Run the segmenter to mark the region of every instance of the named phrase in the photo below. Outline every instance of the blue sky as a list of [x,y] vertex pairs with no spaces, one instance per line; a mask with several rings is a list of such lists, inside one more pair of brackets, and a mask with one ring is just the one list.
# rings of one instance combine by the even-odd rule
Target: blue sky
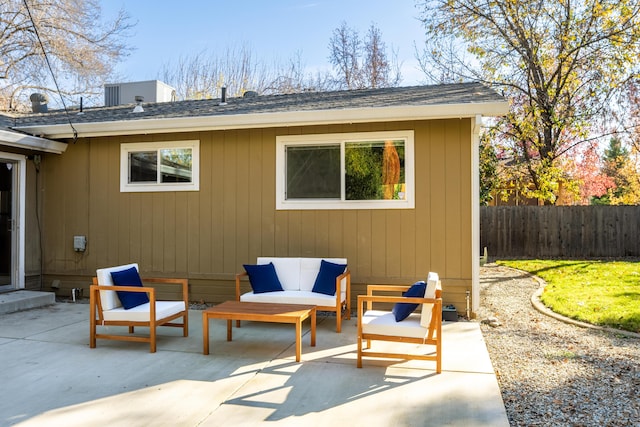
[[419,9],[415,7],[415,0],[215,0],[128,0],[100,0],[105,18],[113,17],[118,9],[123,8],[130,16],[132,21],[137,23],[128,42],[135,50],[116,69],[122,81],[139,81],[159,78],[163,64],[176,61],[182,56],[188,56],[203,52],[222,53],[226,48],[246,45],[263,61],[270,64],[274,61],[286,62],[298,51],[308,71],[330,69],[328,44],[333,32],[344,21],[363,36],[372,22],[379,28],[390,52],[391,47],[398,51],[398,59],[402,64],[403,86],[423,83],[423,75],[417,68],[414,44],[421,45],[424,40],[424,30],[418,19]]

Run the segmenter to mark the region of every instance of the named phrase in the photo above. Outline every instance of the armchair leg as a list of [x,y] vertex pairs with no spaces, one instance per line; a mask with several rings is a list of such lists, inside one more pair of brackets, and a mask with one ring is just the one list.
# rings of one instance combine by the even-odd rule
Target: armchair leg
[[96,348],[96,314],[97,316],[96,309],[96,294],[93,290],[91,287],[90,292],[90,348]]
[[96,324],[95,319],[91,319],[90,324],[90,348],[95,348],[96,346]]
[[157,325],[154,323],[150,325],[150,350],[151,354],[156,352],[156,329]]
[[183,337],[188,337],[188,313],[187,311],[183,317]]
[[357,339],[357,368],[362,368],[362,340],[359,336]]

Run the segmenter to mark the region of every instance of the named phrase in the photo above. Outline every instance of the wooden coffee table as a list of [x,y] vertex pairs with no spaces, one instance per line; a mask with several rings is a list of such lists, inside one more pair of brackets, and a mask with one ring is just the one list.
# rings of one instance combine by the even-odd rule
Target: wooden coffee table
[[316,306],[312,305],[285,304],[227,301],[203,311],[203,354],[209,354],[209,319],[227,319],[227,341],[232,341],[232,320],[241,320],[261,322],[284,323],[296,324],[296,361],[299,362],[301,358],[301,350],[302,322],[310,317],[311,319],[311,346],[316,346]]

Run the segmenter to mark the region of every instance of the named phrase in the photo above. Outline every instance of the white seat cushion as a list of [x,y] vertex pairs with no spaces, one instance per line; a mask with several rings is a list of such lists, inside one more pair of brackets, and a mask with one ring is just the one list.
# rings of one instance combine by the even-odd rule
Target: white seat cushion
[[322,258],[301,258],[300,263],[300,276],[299,280],[300,282],[299,289],[302,291],[312,291],[314,284],[319,272]]
[[[121,307],[103,311],[103,316],[105,321],[150,321],[150,302],[127,310]],[[185,301],[156,301],[156,320],[158,320],[175,314],[185,310]]]
[[428,330],[420,325],[420,313],[412,313],[405,319],[399,322],[396,322],[394,314],[389,311],[370,310],[365,312],[361,320],[363,333],[368,334],[373,334],[391,336],[417,338],[422,339],[428,334]]
[[295,291],[300,289],[300,258],[274,257],[260,257],[256,259],[258,265],[273,263],[277,276],[285,291]]
[[[300,258],[300,290],[305,291],[312,291],[321,266],[321,261],[324,260],[331,263],[344,265],[348,264],[346,258]],[[346,279],[342,279],[341,289],[344,289],[346,285]]]
[[[240,296],[240,301],[251,302],[273,303],[292,304],[300,304],[335,307],[335,296],[331,296],[307,291],[283,291],[279,292],[271,292],[255,294],[251,291]],[[341,301],[346,301],[343,297]]]
[[[98,269],[96,271],[97,280],[99,285],[106,286],[115,286],[111,276],[111,272],[122,271],[134,267],[139,271],[138,264],[133,262],[132,264],[122,265],[113,267]],[[106,291],[100,291],[101,305],[103,310],[111,310],[115,308],[122,307],[122,305],[115,291],[108,290]]]
[[[427,284],[424,297],[432,299],[436,297],[436,290],[439,285],[439,275],[433,272],[429,272],[427,280]],[[433,304],[429,303],[427,304],[423,304],[421,314],[421,326],[428,328],[430,324],[433,312]]]
[[[312,291],[319,272],[322,260],[337,264],[347,264],[347,258],[308,258],[286,257],[257,257],[257,265],[273,263],[279,280],[282,286],[285,291]],[[341,280],[341,289],[344,294],[346,285],[346,278]]]

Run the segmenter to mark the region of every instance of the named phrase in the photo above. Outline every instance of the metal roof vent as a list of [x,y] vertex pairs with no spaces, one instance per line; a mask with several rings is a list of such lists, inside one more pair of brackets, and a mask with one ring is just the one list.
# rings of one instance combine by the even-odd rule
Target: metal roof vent
[[144,97],[142,96],[135,96],[135,100],[137,104],[134,108],[132,112],[135,113],[139,113],[144,112],[144,110],[142,106],[142,102],[144,101]]
[[48,112],[48,97],[44,94],[38,93],[34,93],[30,95],[30,100],[32,103],[32,112],[37,113],[44,113]]
[[226,98],[226,87],[221,87],[221,101],[220,99],[219,105],[227,105]]

